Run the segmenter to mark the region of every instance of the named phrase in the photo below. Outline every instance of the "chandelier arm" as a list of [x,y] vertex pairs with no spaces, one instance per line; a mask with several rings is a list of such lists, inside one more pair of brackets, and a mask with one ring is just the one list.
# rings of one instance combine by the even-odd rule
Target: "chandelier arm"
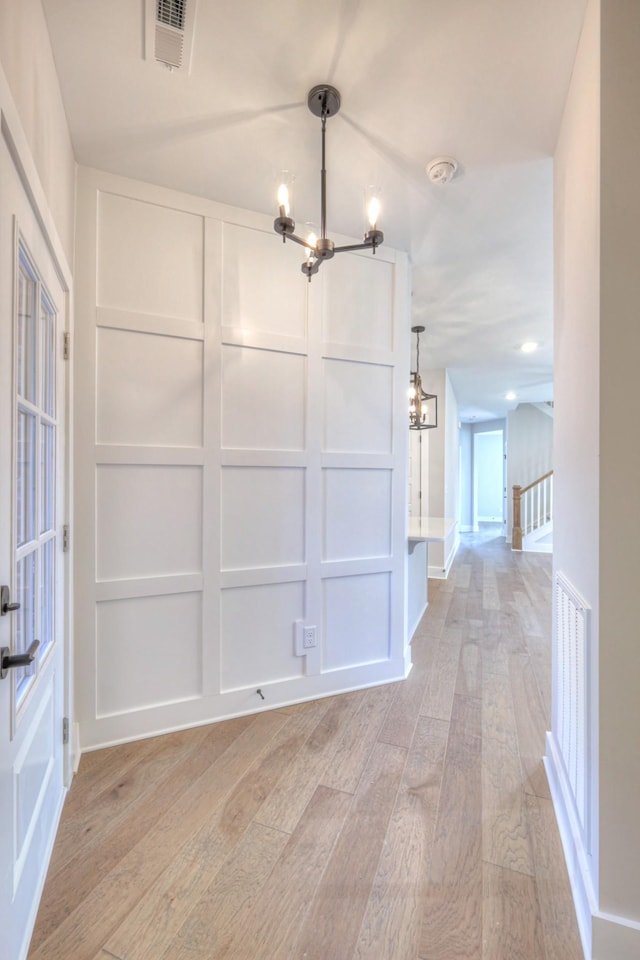
[[379,244],[369,241],[365,241],[361,243],[338,246],[334,247],[334,253],[366,249],[374,249],[381,244]]
[[308,241],[298,236],[293,233],[286,233],[286,240],[291,240],[306,248],[315,252],[316,248],[315,245],[310,244]]

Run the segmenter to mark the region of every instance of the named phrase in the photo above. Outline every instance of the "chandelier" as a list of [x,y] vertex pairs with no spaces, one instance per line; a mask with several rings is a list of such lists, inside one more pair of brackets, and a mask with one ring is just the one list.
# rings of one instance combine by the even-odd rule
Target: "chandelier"
[[425,330],[425,326],[413,326],[411,331],[416,334],[416,370],[411,372],[410,377],[409,402],[409,428],[415,430],[429,429],[437,427],[437,395],[427,393],[423,390],[419,362],[419,342],[420,334]]
[[326,175],[325,156],[326,122],[328,118],[336,115],[340,108],[340,94],[336,88],[327,84],[321,84],[313,87],[309,92],[307,100],[308,107],[312,114],[321,119],[321,161],[321,208],[320,237],[316,238],[312,233],[307,239],[295,234],[295,221],[291,215],[291,193],[292,181],[290,175],[283,176],[278,189],[278,201],[279,215],[274,221],[274,230],[282,236],[283,242],[289,239],[307,248],[307,259],[301,264],[301,271],[310,279],[317,272],[322,261],[330,259],[337,253],[371,248],[373,255],[384,240],[383,232],[377,228],[377,221],[380,211],[380,200],[372,189],[365,202],[368,225],[362,243],[337,246],[327,235],[326,212]]

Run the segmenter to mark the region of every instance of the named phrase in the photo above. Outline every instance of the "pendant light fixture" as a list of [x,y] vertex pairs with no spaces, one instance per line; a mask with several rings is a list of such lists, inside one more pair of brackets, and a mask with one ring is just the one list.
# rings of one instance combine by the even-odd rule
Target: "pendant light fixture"
[[409,401],[409,428],[415,430],[429,429],[437,427],[437,395],[427,393],[423,390],[419,362],[419,345],[420,333],[424,333],[425,327],[420,325],[411,328],[413,333],[416,333],[416,370],[411,372],[410,378]]
[[295,234],[295,221],[291,215],[292,203],[292,177],[288,174],[282,177],[278,189],[278,201],[279,215],[274,221],[274,230],[283,237],[283,242],[289,239],[305,247],[307,251],[307,259],[301,264],[301,271],[310,279],[317,272],[322,261],[330,259],[337,253],[371,248],[373,255],[384,240],[383,232],[376,227],[380,208],[379,197],[373,189],[365,200],[367,227],[362,243],[337,246],[327,235],[326,210],[327,205],[325,147],[327,119],[338,114],[340,107],[340,94],[336,88],[327,84],[320,84],[310,89],[307,100],[308,107],[312,114],[321,119],[321,205],[320,236],[301,237]]

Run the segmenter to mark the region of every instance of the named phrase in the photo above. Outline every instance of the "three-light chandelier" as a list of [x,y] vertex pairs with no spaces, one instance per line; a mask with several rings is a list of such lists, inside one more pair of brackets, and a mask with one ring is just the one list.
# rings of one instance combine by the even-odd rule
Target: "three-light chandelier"
[[437,427],[437,395],[428,393],[423,390],[419,362],[419,346],[420,334],[426,330],[423,325],[412,326],[412,332],[416,334],[416,370],[411,372],[410,377],[409,400],[409,425],[411,430],[423,430]]
[[328,118],[336,115],[340,108],[340,94],[336,88],[327,84],[315,85],[309,92],[307,102],[310,112],[321,119],[322,135],[321,204],[320,236],[316,238],[312,233],[306,239],[295,233],[295,221],[291,215],[292,197],[292,177],[288,174],[282,177],[278,190],[278,201],[279,215],[274,221],[274,230],[283,237],[283,243],[289,238],[307,249],[307,259],[301,264],[301,270],[309,279],[318,272],[321,262],[330,259],[337,253],[371,248],[373,255],[384,240],[383,232],[377,228],[377,221],[380,211],[380,201],[375,191],[371,189],[365,200],[365,207],[368,224],[362,243],[337,246],[327,235],[326,210],[326,167],[325,156],[326,122]]

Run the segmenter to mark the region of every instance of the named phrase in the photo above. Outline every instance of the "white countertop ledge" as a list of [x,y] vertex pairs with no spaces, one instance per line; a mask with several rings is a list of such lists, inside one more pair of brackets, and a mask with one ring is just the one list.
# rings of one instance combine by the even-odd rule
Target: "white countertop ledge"
[[408,538],[409,542],[416,541],[439,542],[444,541],[457,525],[457,520],[447,518],[420,516],[418,517],[409,517],[408,526]]

